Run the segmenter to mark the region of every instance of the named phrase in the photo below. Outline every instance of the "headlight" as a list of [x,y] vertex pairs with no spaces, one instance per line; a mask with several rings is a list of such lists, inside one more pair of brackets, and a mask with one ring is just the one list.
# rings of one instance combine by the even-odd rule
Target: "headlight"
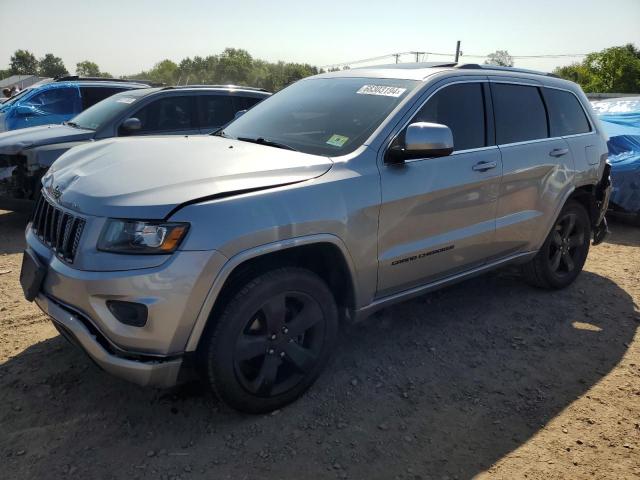
[[152,221],[126,220],[108,219],[98,242],[98,250],[116,253],[149,254],[167,254],[175,251],[186,234],[189,225],[185,223]]

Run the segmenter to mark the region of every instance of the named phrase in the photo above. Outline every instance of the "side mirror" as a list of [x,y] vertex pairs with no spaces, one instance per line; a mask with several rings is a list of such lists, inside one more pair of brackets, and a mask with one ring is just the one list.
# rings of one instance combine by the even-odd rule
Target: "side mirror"
[[404,139],[396,139],[387,154],[387,163],[403,163],[406,159],[416,158],[439,157],[450,155],[454,148],[452,131],[447,126],[440,124],[424,122],[418,122],[409,125],[404,134]]
[[20,116],[30,116],[35,114],[34,110],[32,107],[25,105],[18,105],[15,110],[17,115]]
[[131,118],[128,118],[123,122],[121,126],[122,130],[123,130],[128,133],[132,133],[141,129],[142,128],[142,124],[140,120],[139,119],[134,117],[129,117]]
[[234,116],[234,120],[240,117],[246,113],[247,112],[246,108],[245,110],[240,110],[236,112]]

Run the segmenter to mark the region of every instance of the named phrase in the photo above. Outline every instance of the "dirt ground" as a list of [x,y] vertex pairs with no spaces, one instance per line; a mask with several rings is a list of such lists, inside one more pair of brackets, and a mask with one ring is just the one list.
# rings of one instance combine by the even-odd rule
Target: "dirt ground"
[[502,270],[388,309],[362,323],[345,328],[334,359],[312,390],[296,403],[274,414],[263,416],[241,415],[225,408],[200,384],[194,383],[168,391],[138,388],[99,371],[84,355],[61,338],[36,306],[23,300],[18,280],[26,217],[0,211],[0,477],[5,479],[54,478],[111,479],[133,478],[156,479],[471,479],[640,479],[640,229],[615,223],[608,242],[592,249],[583,275],[566,291],[546,292],[525,286],[514,270]]

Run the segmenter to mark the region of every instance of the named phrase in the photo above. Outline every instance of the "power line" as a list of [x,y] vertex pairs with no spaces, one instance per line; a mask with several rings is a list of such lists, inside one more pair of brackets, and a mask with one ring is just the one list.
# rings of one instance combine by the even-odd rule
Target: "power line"
[[[415,55],[417,62],[418,54],[424,55],[443,56],[455,58],[455,53],[449,53],[422,51],[418,52],[414,51],[409,51],[407,52],[400,52],[347,62],[336,63],[322,66],[319,68],[324,69],[335,68],[363,63],[373,62],[379,60],[394,58],[395,63],[399,63],[400,57],[404,55]],[[572,58],[583,57],[589,54],[579,53],[574,54],[549,54],[527,55],[509,55],[514,59],[554,58]],[[482,59],[487,58],[489,54],[482,55],[476,54],[461,54],[459,55],[464,58],[475,58]]]

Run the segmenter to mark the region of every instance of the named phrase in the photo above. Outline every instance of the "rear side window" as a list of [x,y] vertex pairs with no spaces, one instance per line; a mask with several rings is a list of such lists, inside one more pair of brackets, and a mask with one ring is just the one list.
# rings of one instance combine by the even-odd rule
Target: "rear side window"
[[496,128],[496,139],[498,144],[505,144],[547,138],[548,134],[547,118],[545,108],[538,88],[530,86],[494,83],[491,86]]
[[192,96],[173,96],[159,99],[142,108],[132,116],[137,118],[141,121],[142,127],[137,133],[161,132],[181,130],[184,130],[193,128],[192,115]]
[[256,104],[260,102],[264,98],[248,97],[234,97],[236,102],[236,108],[239,110],[247,110],[251,108]]
[[82,100],[82,109],[84,110],[109,97],[117,93],[124,91],[125,89],[114,88],[110,87],[109,88],[95,87],[82,87],[80,88]]
[[23,103],[34,108],[45,114],[70,115],[79,112],[80,108],[79,93],[77,88],[68,87],[70,88],[59,88],[48,90],[38,93]]
[[482,147],[486,145],[485,120],[485,115],[482,83],[462,83],[448,86],[434,94],[411,122],[429,122],[442,124],[448,126],[452,131],[454,143],[454,147],[456,151]]
[[570,92],[549,88],[545,88],[544,93],[549,113],[550,126],[551,136],[556,137],[583,133],[587,133],[591,130],[589,122],[583,109],[578,99]]
[[223,95],[201,95],[196,97],[199,106],[200,124],[200,128],[210,128],[219,127],[224,125],[233,119],[236,112],[234,105],[234,100],[231,96]]

